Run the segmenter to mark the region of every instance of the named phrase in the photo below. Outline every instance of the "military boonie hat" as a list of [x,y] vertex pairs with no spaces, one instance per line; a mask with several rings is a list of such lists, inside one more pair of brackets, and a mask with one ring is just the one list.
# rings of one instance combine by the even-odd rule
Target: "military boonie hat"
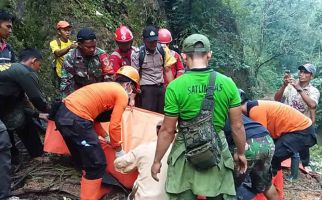
[[[209,52],[210,50],[210,43],[209,39],[205,36],[201,34],[193,34],[189,36],[184,40],[182,50],[183,53],[203,52]],[[198,43],[204,44],[203,45],[203,47],[196,47],[194,46]]]

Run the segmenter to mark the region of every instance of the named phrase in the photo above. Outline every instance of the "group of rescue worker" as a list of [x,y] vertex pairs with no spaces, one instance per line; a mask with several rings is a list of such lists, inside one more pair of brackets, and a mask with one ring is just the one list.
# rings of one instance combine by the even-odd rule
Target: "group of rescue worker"
[[[83,28],[78,31],[75,42],[71,40],[72,25],[66,21],[59,21],[56,26],[58,36],[49,43],[54,56],[53,65],[55,87],[61,95],[59,100],[49,105],[40,89],[39,79],[36,73],[40,68],[43,57],[38,50],[31,48],[23,49],[19,54],[17,63],[12,47],[6,42],[12,31],[13,16],[4,10],[0,12],[0,176],[5,178],[0,183],[0,199],[20,199],[11,195],[10,188],[10,168],[20,154],[15,146],[14,134],[17,134],[33,159],[44,163],[43,148],[34,119],[54,120],[71,154],[72,161],[82,169],[80,200],[93,200],[100,199],[104,193],[105,181],[110,176],[106,172],[106,159],[97,134],[101,122],[109,122],[109,131],[100,133],[100,137],[110,144],[115,151],[115,169],[126,173],[130,167],[138,167],[139,174],[133,199],[196,199],[198,195],[204,196],[208,199],[234,199],[237,191],[249,177],[251,185],[248,189],[255,194],[263,192],[267,199],[280,199],[278,192],[272,183],[272,178],[281,168],[281,162],[300,152],[304,160],[308,158],[308,149],[316,144],[316,136],[314,128],[315,112],[320,95],[319,91],[310,84],[310,80],[316,75],[316,67],[310,63],[299,66],[299,80],[294,80],[290,74],[285,73],[283,86],[275,95],[276,101],[250,101],[244,91],[238,88],[232,79],[214,70],[209,64],[212,54],[209,40],[205,35],[193,34],[183,40],[181,55],[170,48],[172,37],[169,30],[149,25],[142,30],[143,45],[137,48],[132,46],[134,37],[130,29],[126,26],[122,25],[115,30],[115,40],[117,47],[110,55],[98,47],[96,35],[92,28]],[[148,110],[164,114],[164,120],[158,125],[158,141],[125,153],[122,149],[121,128],[122,115],[127,106],[135,106]],[[243,194],[237,194],[237,199],[243,199]]]

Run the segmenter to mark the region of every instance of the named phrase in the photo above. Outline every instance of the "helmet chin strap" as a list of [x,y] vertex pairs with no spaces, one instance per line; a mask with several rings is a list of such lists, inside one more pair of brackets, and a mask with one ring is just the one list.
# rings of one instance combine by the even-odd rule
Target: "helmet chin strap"
[[[130,97],[133,92],[133,88],[132,87],[131,82],[127,82],[126,84],[125,82],[125,89],[129,97]],[[130,92],[128,88],[130,87]]]

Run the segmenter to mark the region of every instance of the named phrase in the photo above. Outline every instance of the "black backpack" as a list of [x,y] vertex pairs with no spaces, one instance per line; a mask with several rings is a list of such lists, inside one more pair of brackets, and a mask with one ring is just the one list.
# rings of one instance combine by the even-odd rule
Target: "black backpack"
[[[146,49],[145,45],[142,45],[139,49],[139,73],[140,77],[142,73],[142,68],[141,68],[143,64],[146,53]],[[164,64],[165,58],[165,52],[162,46],[158,42],[157,47],[157,51],[161,54],[163,62],[163,66],[165,63]]]

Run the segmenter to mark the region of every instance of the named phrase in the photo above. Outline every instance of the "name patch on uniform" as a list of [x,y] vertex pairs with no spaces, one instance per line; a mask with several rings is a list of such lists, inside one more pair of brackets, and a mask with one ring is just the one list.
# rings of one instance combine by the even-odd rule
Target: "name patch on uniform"
[[[193,85],[187,88],[188,90],[188,95],[195,94],[206,93],[206,91],[207,85],[203,84],[201,85]],[[222,91],[223,87],[223,85],[221,84],[216,84],[215,87],[215,91],[219,92]]]

